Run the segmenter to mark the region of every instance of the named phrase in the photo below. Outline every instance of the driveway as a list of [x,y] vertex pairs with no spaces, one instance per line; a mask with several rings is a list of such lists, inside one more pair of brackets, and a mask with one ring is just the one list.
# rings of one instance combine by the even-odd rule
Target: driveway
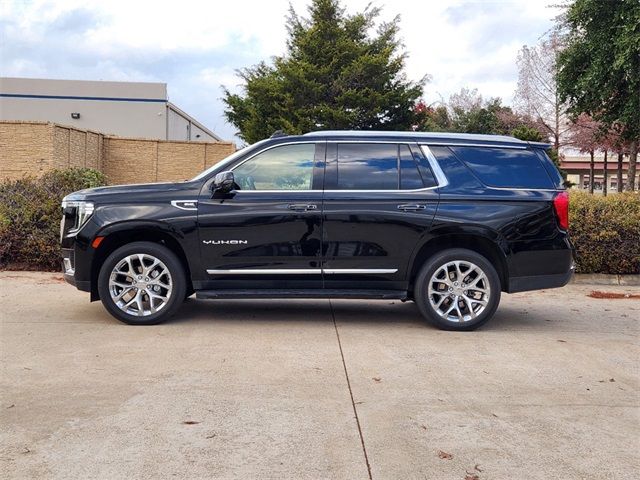
[[1,357],[0,410],[0,478],[130,479],[134,478],[387,479],[635,479],[640,468],[640,299],[597,299],[587,296],[593,290],[639,294],[640,288],[575,285],[541,292],[505,295],[494,319],[481,330],[470,333],[441,332],[424,324],[413,303],[329,300],[188,301],[170,323],[149,328],[122,325],[55,274],[0,272]]

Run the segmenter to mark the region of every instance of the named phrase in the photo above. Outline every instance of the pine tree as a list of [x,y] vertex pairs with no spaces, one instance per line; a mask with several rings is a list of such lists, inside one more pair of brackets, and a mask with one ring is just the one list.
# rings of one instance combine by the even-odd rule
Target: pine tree
[[250,143],[269,136],[276,130],[283,130],[290,134],[299,134],[321,129],[396,130],[409,130],[415,123],[415,104],[422,92],[426,77],[416,82],[409,81],[404,73],[406,55],[398,38],[399,17],[379,25],[374,35],[369,34],[376,25],[379,9],[370,8],[361,13],[348,15],[337,0],[313,0],[309,10],[309,18],[302,18],[291,8],[287,20],[288,38],[286,55],[274,58],[272,65],[263,62],[237,72],[244,83],[242,94],[233,94],[224,88],[225,113],[228,120],[239,129],[239,137]]

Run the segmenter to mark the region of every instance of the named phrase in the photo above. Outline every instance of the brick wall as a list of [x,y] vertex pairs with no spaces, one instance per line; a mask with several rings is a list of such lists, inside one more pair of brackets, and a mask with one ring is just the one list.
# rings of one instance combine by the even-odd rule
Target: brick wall
[[18,179],[25,175],[38,175],[51,168],[78,167],[95,168],[104,172],[110,184],[139,183],[188,179],[234,152],[236,146],[230,142],[205,143],[138,139],[109,136],[96,132],[82,130],[50,123],[2,121],[0,125],[0,179]]
[[39,174],[46,170],[54,167],[53,153],[54,145],[52,141],[54,126],[50,124],[38,124],[10,123],[0,122],[0,178],[19,179],[25,174]]

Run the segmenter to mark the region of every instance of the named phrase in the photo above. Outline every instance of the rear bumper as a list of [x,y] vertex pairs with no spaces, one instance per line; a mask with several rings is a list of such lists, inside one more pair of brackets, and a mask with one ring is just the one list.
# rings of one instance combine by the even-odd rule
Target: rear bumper
[[558,274],[542,275],[515,277],[510,277],[507,293],[515,293],[519,292],[544,289],[557,288],[567,285],[573,276],[575,268],[572,262],[570,270],[565,273]]

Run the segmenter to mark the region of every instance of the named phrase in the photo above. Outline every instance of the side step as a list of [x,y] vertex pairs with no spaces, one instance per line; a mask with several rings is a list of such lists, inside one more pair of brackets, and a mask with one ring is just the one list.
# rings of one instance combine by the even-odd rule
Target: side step
[[196,291],[196,298],[201,299],[247,299],[270,298],[276,299],[289,298],[306,298],[310,299],[323,298],[348,299],[391,299],[406,300],[408,297],[407,291],[401,290],[355,290],[333,289],[227,289],[222,290],[202,290]]

